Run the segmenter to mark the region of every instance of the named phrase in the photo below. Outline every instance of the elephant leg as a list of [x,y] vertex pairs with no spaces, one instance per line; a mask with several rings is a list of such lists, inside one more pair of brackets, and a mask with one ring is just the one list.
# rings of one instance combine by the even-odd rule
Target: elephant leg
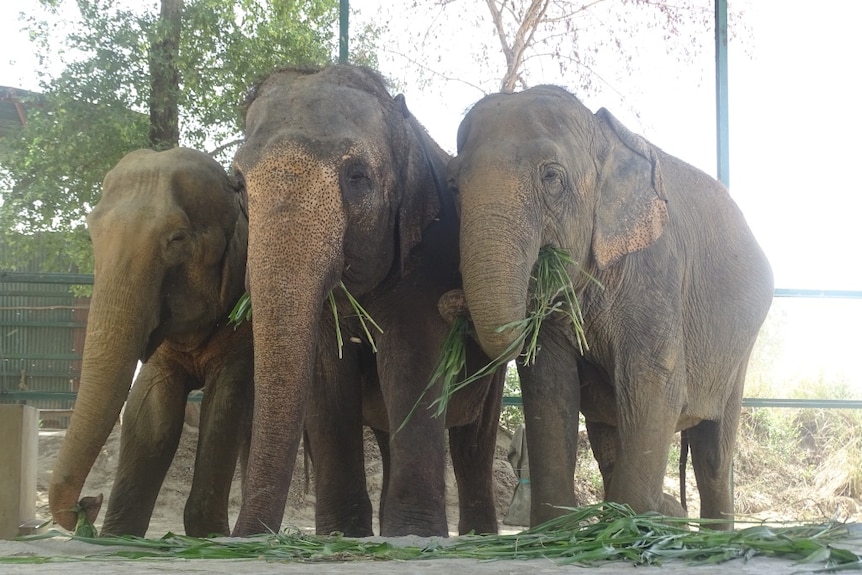
[[[391,321],[377,340],[378,349],[377,362],[381,390],[388,413],[390,430],[398,430],[391,433],[389,444],[391,463],[385,503],[381,517],[380,535],[385,536],[397,536],[411,534],[421,536],[448,536],[448,523],[446,515],[445,488],[446,449],[445,444],[445,418],[433,416],[428,406],[442,393],[439,381],[422,395],[433,372],[435,356],[427,350],[439,350],[446,333],[446,327],[436,308],[436,299],[432,307],[429,297],[427,310],[418,312],[419,304],[413,304],[415,309],[391,307],[390,314],[416,321],[415,317],[436,318],[435,336],[429,336],[427,331],[416,330],[414,325]],[[383,317],[387,315],[383,310],[371,312],[373,317]]]
[[603,484],[605,499],[610,488],[612,478],[618,450],[618,435],[615,427],[602,423],[591,421],[586,421],[586,427],[592,453],[596,460],[603,479]]
[[204,537],[215,534],[228,535],[230,531],[228,512],[230,491],[240,450],[250,434],[251,410],[253,403],[252,375],[250,371],[243,373],[231,373],[235,370],[225,368],[216,380],[208,383],[204,391],[193,479],[190,494],[185,507],[184,520],[186,535]]
[[[617,455],[605,495],[605,500],[628,504],[637,513],[652,511],[671,516],[687,516],[679,502],[663,492],[669,449],[675,435],[675,430],[682,407],[675,404],[664,390],[682,389],[681,377],[669,369],[670,376],[664,381],[647,382],[645,378],[651,371],[645,367],[629,367],[630,372],[638,375],[629,377],[636,380],[617,387],[617,430],[619,437]],[[647,361],[636,365],[651,365]]]
[[183,427],[185,403],[189,389],[185,377],[173,373],[154,356],[150,361],[144,364],[129,394],[122,424],[119,462],[101,535],[126,535],[145,536],[159,491],[176,451]]
[[731,470],[741,409],[744,374],[744,367],[735,377],[732,394],[726,405],[721,419],[717,421],[705,420],[688,430],[692,462],[701,499],[701,517],[713,519],[728,519],[726,523],[711,524],[708,526],[717,529],[732,529],[734,508]]
[[390,433],[374,428],[372,430],[375,436],[381,457],[382,472],[382,484],[379,504],[378,519],[382,520],[386,501],[390,476],[390,458],[389,447]]
[[505,368],[500,368],[493,376],[487,391],[486,399],[478,418],[471,424],[450,428],[449,433],[450,452],[457,483],[459,499],[459,535],[473,532],[480,534],[498,532],[493,473],[497,435],[505,374]]
[[[318,360],[314,383],[306,411],[305,424],[315,476],[316,502],[316,532],[324,536],[337,531],[349,537],[364,537],[372,535],[372,508],[366,485],[362,414],[362,389],[357,362],[358,345],[345,346],[343,359],[338,359],[338,351],[322,340],[318,345]],[[335,332],[324,327],[321,331],[328,335]]]
[[539,352],[533,365],[526,366],[519,363],[518,368],[521,384],[531,481],[531,527],[565,513],[559,506],[574,507],[577,503],[574,491],[574,476],[577,454],[580,397],[577,358],[564,336],[558,332],[560,327],[547,321],[539,335]]

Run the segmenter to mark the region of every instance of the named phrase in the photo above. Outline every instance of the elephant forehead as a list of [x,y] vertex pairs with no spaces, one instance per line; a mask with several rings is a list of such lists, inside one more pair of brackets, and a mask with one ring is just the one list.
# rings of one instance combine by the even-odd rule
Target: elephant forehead
[[311,151],[308,146],[291,142],[284,142],[269,149],[254,166],[250,167],[245,175],[248,185],[258,190],[264,189],[268,186],[287,183],[298,185],[338,186],[338,173],[339,157],[331,154],[325,156]]
[[267,152],[257,163],[246,172],[246,182],[250,214],[259,210],[285,211],[301,218],[303,214],[313,214],[320,218],[328,214],[344,212],[339,180],[340,174],[339,166],[343,162],[341,153],[321,156],[296,143],[283,143]]

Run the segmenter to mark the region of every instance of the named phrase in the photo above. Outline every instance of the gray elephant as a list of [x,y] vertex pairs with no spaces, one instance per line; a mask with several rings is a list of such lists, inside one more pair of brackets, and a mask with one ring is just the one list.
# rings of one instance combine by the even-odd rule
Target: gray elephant
[[[161,152],[140,149],[125,156],[105,177],[102,197],[87,219],[95,257],[95,278],[85,343],[80,387],[72,416],[49,486],[50,508],[56,522],[69,530],[75,527],[74,509],[86,477],[126,402],[117,472],[101,534],[145,536],[160,487],[175,453],[183,427],[187,395],[194,389],[205,387],[193,481],[183,518],[188,535],[228,534],[228,497],[238,455],[250,440],[253,364],[251,325],[228,326],[228,314],[244,290],[248,227],[234,182],[217,162],[202,152],[179,148]],[[133,387],[129,389],[138,360],[144,363]]]
[[735,203],[721,183],[630,132],[603,108],[595,115],[564,89],[543,85],[518,93],[486,96],[469,111],[458,130],[458,156],[449,163],[448,181],[457,191],[461,220],[461,265],[466,303],[482,348],[492,357],[517,355],[524,333],[516,322],[527,314],[532,270],[544,245],[563,249],[573,258],[567,270],[581,305],[588,349],[581,355],[570,323],[561,314],[542,325],[535,364],[519,366],[531,466],[533,526],[561,512],[550,505],[575,505],[572,482],[576,455],[578,408],[584,413],[591,445],[603,475],[606,499],[631,505],[635,511],[683,515],[681,505],[662,490],[669,448],[676,430],[687,429],[704,518],[732,518],[730,472],[748,358],[773,296],[772,269]]
[[[234,536],[279,529],[298,444],[305,424],[317,480],[316,527],[321,534],[337,528],[352,536],[372,535],[372,509],[365,486],[361,428],[366,423],[376,432],[384,460],[384,483],[380,510],[381,535],[448,535],[444,493],[445,427],[460,492],[459,531],[496,532],[497,524],[493,493],[493,456],[502,392],[502,371],[455,395],[444,417],[434,418],[426,408],[441,393],[439,380],[423,397],[448,328],[436,308],[440,295],[461,285],[458,270],[458,223],[452,196],[445,186],[446,155],[407,110],[402,97],[391,98],[380,76],[367,68],[339,65],[316,70],[282,70],[271,75],[254,92],[245,117],[246,140],[235,157],[236,172],[246,183],[249,220],[249,287],[254,314],[255,358],[255,410],[247,480]],[[338,284],[342,283],[383,330],[366,334]],[[476,369],[488,361],[475,343],[467,350],[469,368]],[[330,293],[339,317],[344,347],[338,350]]]

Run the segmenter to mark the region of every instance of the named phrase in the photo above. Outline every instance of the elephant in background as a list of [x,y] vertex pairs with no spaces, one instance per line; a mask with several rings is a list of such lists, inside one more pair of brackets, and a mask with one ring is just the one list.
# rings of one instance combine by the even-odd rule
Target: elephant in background
[[[365,482],[362,436],[363,423],[375,430],[384,460],[384,481],[380,513],[381,535],[448,535],[444,496],[445,428],[449,429],[450,450],[459,490],[461,531],[497,532],[493,488],[493,459],[502,392],[503,371],[455,395],[444,417],[432,417],[426,407],[441,393],[439,380],[423,397],[448,328],[436,307],[440,295],[461,285],[458,269],[458,221],[452,196],[444,184],[448,158],[409,112],[402,97],[391,98],[380,75],[367,68],[333,64],[322,69],[276,71],[252,92],[245,119],[245,141],[235,156],[235,171],[246,188],[250,229],[248,271],[255,341],[255,408],[247,480],[234,536],[279,530],[299,440],[305,426],[316,477],[316,529],[321,534],[337,529],[352,537],[372,535],[372,509]],[[341,281],[382,329],[368,338],[340,287]],[[477,369],[488,362],[475,343],[467,351],[469,369]],[[344,343],[339,351],[329,297],[334,298]]]
[[[253,395],[252,329],[248,322],[236,329],[228,323],[228,314],[244,290],[248,228],[235,183],[214,159],[196,150],[178,148],[160,152],[140,149],[125,156],[105,177],[102,197],[87,219],[95,257],[95,277],[84,349],[81,382],[73,414],[49,486],[50,508],[56,522],[70,531],[75,527],[74,507],[93,464],[126,402],[122,425],[119,462],[101,534],[144,536],[162,483],[176,450],[183,427],[185,402],[190,391],[205,387],[193,481],[183,516],[187,535],[229,534],[228,497],[238,455],[248,446]],[[144,363],[130,392],[132,380],[139,359]]]
[[448,178],[458,197],[461,218],[460,239],[464,297],[482,348],[490,357],[518,355],[508,350],[526,335],[512,323],[525,317],[531,288],[531,272],[544,245],[564,249],[576,263],[567,270],[580,301],[588,349],[580,353],[571,324],[559,313],[543,324],[535,364],[519,365],[531,466],[533,526],[561,512],[552,506],[574,506],[573,482],[579,408],[585,416],[590,441],[602,473],[606,500],[630,504],[635,511],[685,515],[679,503],[662,490],[669,448],[676,430],[687,429],[704,518],[733,519],[730,472],[749,354],[772,300],[773,282],[770,266],[736,205],[720,182],[630,132],[604,108],[594,115],[571,94],[554,86],[541,86],[513,94],[496,94],[483,98],[466,114],[457,134],[458,155],[449,163]]

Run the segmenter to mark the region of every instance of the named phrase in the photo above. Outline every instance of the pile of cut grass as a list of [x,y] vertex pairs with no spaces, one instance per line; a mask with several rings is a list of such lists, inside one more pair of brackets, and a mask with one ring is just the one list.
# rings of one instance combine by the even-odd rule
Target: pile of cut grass
[[[77,540],[104,546],[107,551],[89,555],[86,560],[175,558],[190,559],[261,559],[273,561],[322,562],[328,561],[441,559],[512,560],[544,559],[563,564],[593,565],[609,561],[623,561],[638,565],[659,565],[667,561],[685,561],[691,564],[712,564],[758,556],[770,556],[807,564],[819,564],[829,570],[862,569],[862,556],[833,544],[852,539],[851,527],[841,524],[786,526],[755,525],[739,530],[726,532],[709,530],[709,521],[664,517],[653,514],[635,514],[628,506],[611,503],[600,504],[569,510],[566,514],[539,526],[514,535],[468,535],[449,540],[429,539],[421,546],[399,546],[387,541],[352,539],[336,535],[326,537],[307,535],[293,530],[241,539],[201,539],[169,533],[159,539],[128,537],[93,538],[71,536]],[[70,560],[61,557],[0,557],[0,563],[32,563]],[[34,540],[68,535],[54,531],[24,538]]]

